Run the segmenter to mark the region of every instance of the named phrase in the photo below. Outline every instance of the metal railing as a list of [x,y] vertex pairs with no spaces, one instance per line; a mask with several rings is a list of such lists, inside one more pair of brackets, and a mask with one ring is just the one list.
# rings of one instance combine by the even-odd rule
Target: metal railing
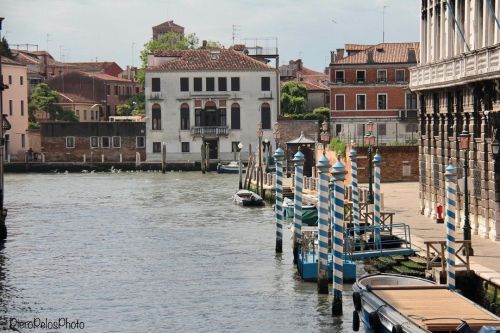
[[196,136],[206,137],[210,137],[227,136],[229,133],[229,128],[226,126],[198,126],[196,127],[192,127],[191,130],[191,135]]

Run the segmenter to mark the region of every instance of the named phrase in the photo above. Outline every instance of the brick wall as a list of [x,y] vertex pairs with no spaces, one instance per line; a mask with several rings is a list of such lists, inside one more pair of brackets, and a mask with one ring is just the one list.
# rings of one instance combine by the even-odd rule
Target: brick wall
[[[382,146],[378,148],[382,158],[381,172],[382,182],[419,181],[418,154],[418,146]],[[356,147],[358,159],[358,182],[368,182],[368,166],[367,147]],[[346,179],[347,184],[351,182],[351,163],[348,156],[344,161],[347,172]],[[332,165],[337,161],[336,156],[334,152],[327,150],[327,156]],[[409,176],[403,176],[403,167],[410,168],[410,172]],[[317,159],[322,155],[321,147],[317,151]],[[345,154],[349,155],[350,147],[348,146]],[[373,155],[375,155],[375,149]]]
[[287,119],[282,117],[278,120],[280,127],[280,137],[279,142],[283,143],[282,147],[284,147],[284,143],[291,141],[298,138],[301,134],[302,131],[306,137],[312,140],[316,140],[318,136],[320,126],[318,120],[299,120]]
[[[375,67],[365,67],[361,65],[354,67],[332,66],[331,68],[330,75],[331,81],[336,83],[335,71],[344,71],[344,82],[348,84],[353,84],[357,83],[357,76],[356,72],[360,70],[365,70],[365,83],[377,83],[377,70],[387,70],[387,82],[395,82],[395,69],[405,69],[405,80],[408,81],[410,76],[408,68],[408,64],[402,65],[399,67],[395,65],[391,64],[390,67],[383,64],[380,64]],[[413,67],[416,64],[412,64]]]
[[387,94],[387,110],[379,111],[382,113],[389,110],[394,110],[405,109],[406,95],[405,87],[393,85],[379,85],[365,86],[361,85],[349,86],[338,85],[331,88],[331,100],[330,104],[332,110],[336,110],[335,95],[345,95],[345,110],[356,110],[356,94],[366,94],[366,110],[378,110],[378,105],[377,94]]

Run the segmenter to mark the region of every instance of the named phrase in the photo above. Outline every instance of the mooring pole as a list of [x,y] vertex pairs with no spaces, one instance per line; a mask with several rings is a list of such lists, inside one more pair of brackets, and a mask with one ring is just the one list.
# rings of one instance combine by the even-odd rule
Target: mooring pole
[[164,141],[162,144],[162,173],[165,173],[166,171],[166,145]]
[[381,249],[381,238],[380,234],[381,220],[381,185],[380,187],[381,181],[381,160],[382,160],[381,156],[377,150],[376,154],[373,159],[374,171],[374,214],[374,244],[377,249]]
[[318,207],[318,243],[319,251],[317,289],[318,287],[318,293],[323,294],[328,294],[328,251],[329,207],[328,198],[329,200],[329,188],[328,188],[330,164],[328,159],[327,159],[324,154],[318,162],[317,167],[319,171]]
[[447,282],[448,288],[452,290],[455,289],[455,253],[456,249],[455,236],[455,226],[456,208],[457,204],[456,201],[457,175],[456,168],[450,164],[446,169],[445,177],[446,179],[446,223],[447,237],[446,242],[447,252]]
[[276,183],[276,206],[275,204],[276,212],[276,248],[275,246],[276,253],[282,253],[283,221],[284,217],[283,210],[283,169],[284,151],[279,147],[275,152],[274,156],[276,163],[276,174],[277,178]]
[[359,189],[358,185],[357,164],[357,152],[354,146],[353,142],[350,152],[351,168],[351,174],[352,182],[351,180],[352,190],[352,210],[354,227],[354,231],[355,241],[359,241],[361,237],[360,235],[359,212]]
[[301,242],[302,236],[301,232],[302,226],[302,202],[303,180],[303,176],[304,154],[299,150],[294,156],[293,160],[295,164],[295,177],[294,200],[294,223],[293,246],[293,250],[294,264],[296,264],[298,260],[298,253]]
[[332,236],[333,252],[332,256],[333,264],[333,292],[332,315],[336,316],[342,314],[343,269],[344,253],[344,206],[345,190],[344,186],[346,171],[344,164],[338,160],[333,167],[333,177],[331,180],[334,196],[333,200],[334,206],[332,225]]

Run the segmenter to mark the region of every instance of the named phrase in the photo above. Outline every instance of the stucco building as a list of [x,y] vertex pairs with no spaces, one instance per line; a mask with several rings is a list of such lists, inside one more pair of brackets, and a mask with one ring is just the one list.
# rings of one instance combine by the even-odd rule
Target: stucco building
[[[492,154],[491,143],[494,138],[499,139],[500,113],[499,91],[500,81],[500,33],[496,18],[500,17],[500,1],[478,0],[453,1],[423,0],[421,7],[421,49],[419,66],[411,70],[410,88],[419,94],[420,104],[420,183],[422,212],[428,215],[434,215],[437,202],[444,204],[445,194],[444,172],[449,162],[457,166],[462,177],[465,157],[469,160],[469,204],[472,232],[496,240],[500,239],[500,173],[498,157]],[[459,136],[466,129],[471,135],[469,150],[460,150],[458,144]],[[459,220],[463,221],[464,189],[459,187]]]
[[263,138],[273,142],[272,125],[277,121],[278,99],[277,86],[279,74],[277,70],[236,50],[230,49],[201,49],[181,51],[163,51],[149,56],[145,80],[146,110],[146,152],[148,161],[160,161],[162,143],[166,143],[167,160],[171,162],[192,161],[201,161],[201,146],[207,144],[210,148],[210,159],[228,161],[233,159],[239,142],[244,145],[242,157],[248,154],[248,145],[252,144],[254,152],[258,144],[257,132],[259,123],[262,124]]
[[354,141],[361,145],[366,132],[365,124],[369,121],[375,122],[375,136],[378,144],[409,143],[417,140],[417,97],[408,90],[409,68],[416,65],[418,61],[418,43],[382,43],[375,45],[346,44],[344,49],[337,49],[337,53],[333,52],[330,66],[331,110],[331,118],[333,125],[333,134],[346,142]]
[[3,83],[9,88],[4,90],[2,98],[3,114],[7,115],[7,119],[11,125],[11,129],[4,132],[5,142],[5,157],[13,161],[18,160],[24,160],[25,152],[29,149],[26,131],[28,127],[28,92],[27,67],[20,63],[1,56],[2,66]]

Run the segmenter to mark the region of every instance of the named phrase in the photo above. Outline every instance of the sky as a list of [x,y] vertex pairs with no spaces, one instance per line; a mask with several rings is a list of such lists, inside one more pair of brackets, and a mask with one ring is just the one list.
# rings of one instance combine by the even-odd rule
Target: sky
[[130,64],[139,65],[139,52],[152,36],[152,26],[171,20],[185,28],[186,33],[196,33],[200,40],[217,40],[227,47],[232,45],[233,25],[236,25],[236,42],[248,38],[277,37],[281,65],[293,59],[302,58],[305,66],[320,71],[329,63],[331,50],[342,47],[346,43],[358,43],[375,44],[383,41],[383,17],[385,17],[385,42],[419,41],[420,1],[416,0],[119,0],[0,0],[0,17],[5,17],[1,33],[12,44],[38,44],[38,50],[48,50],[57,60],[74,61],[115,61],[123,68]]

